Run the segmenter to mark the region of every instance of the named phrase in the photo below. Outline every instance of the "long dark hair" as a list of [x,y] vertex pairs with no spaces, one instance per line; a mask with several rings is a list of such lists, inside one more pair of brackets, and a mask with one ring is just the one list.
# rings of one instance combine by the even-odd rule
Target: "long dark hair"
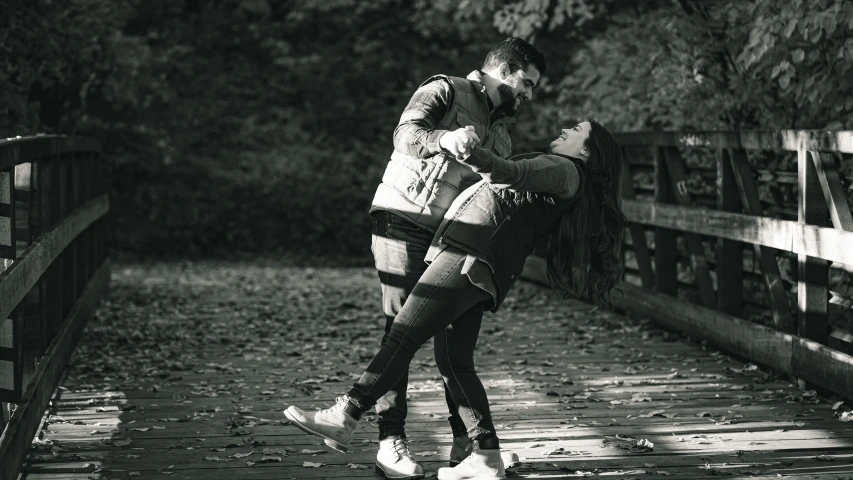
[[620,281],[623,268],[621,258],[623,235],[626,219],[621,210],[621,196],[620,192],[623,156],[620,146],[607,129],[596,122],[591,122],[591,129],[585,145],[590,151],[590,156],[583,167],[585,180],[575,206],[564,214],[553,232],[547,257],[547,274],[553,289],[563,298],[577,298],[611,308],[610,291]]

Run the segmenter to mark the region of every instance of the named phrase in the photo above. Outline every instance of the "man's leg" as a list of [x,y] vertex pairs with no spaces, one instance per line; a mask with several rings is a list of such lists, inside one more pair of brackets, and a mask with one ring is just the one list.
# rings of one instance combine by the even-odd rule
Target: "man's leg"
[[[385,330],[381,343],[383,346],[387,341],[389,332],[396,316],[402,308],[414,287],[427,267],[424,261],[432,238],[433,233],[392,214],[385,212],[375,212],[374,219],[372,249],[381,285],[383,310],[386,319]],[[379,399],[375,407],[379,418],[379,440],[394,436],[405,436],[405,421],[407,414],[406,394],[408,382],[408,371],[386,395]]]
[[[471,284],[462,272],[465,254],[453,248],[447,248],[429,265],[393,322],[388,338],[381,346],[359,379],[335,407],[311,412],[302,411],[295,407],[288,408],[286,414],[290,420],[307,432],[320,436],[332,442],[333,448],[345,450],[361,415],[376,405],[377,401],[398,384],[409,368],[410,363],[415,354],[428,340],[441,332],[454,320],[476,305],[489,299],[489,294]],[[424,477],[423,469],[412,460],[405,437],[390,437],[380,442],[380,451],[377,455],[376,470],[388,478],[401,479],[414,479]],[[388,444],[389,456],[383,455],[383,443]]]

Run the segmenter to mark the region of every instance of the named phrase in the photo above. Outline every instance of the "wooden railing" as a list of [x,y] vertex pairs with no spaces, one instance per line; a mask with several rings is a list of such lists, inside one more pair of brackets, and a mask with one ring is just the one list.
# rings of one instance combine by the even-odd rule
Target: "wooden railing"
[[15,478],[84,325],[107,286],[110,273],[105,243],[105,216],[109,210],[104,163],[100,157],[100,144],[92,139],[58,136],[37,136],[0,141],[0,260],[3,270],[0,276],[0,401],[3,407],[0,419],[0,480]]
[[[847,278],[853,270],[853,218],[844,185],[851,180],[840,173],[842,166],[849,170],[853,148],[853,131],[778,131],[766,132],[619,133],[626,160],[623,188],[623,209],[630,222],[626,243],[626,274],[618,307],[714,344],[736,354],[853,399],[853,357],[849,356],[853,334],[828,322],[830,307],[846,309],[841,315],[853,320],[850,294],[831,290],[830,279]],[[546,282],[544,261],[532,256],[526,266],[525,277],[542,283]],[[788,187],[796,208],[787,208],[781,185]],[[747,295],[760,277],[762,298]],[[760,314],[769,312],[769,319],[762,323]]]

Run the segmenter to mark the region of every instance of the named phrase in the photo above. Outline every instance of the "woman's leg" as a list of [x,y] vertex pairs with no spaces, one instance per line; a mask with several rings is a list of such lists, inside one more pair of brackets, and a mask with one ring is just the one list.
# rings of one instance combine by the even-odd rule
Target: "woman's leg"
[[370,363],[367,369],[349,392],[349,401],[363,411],[367,411],[405,374],[414,355],[422,345],[475,305],[490,299],[489,294],[471,284],[466,275],[461,273],[466,254],[454,248],[447,248],[437,256],[424,273],[393,322],[386,341]]
[[[462,419],[459,415],[457,406],[453,398],[449,387],[446,381],[443,381],[445,397],[446,402],[450,416],[448,418],[454,438],[464,436],[467,438],[468,433],[467,431],[467,427]],[[444,331],[435,336],[436,342],[438,342],[440,336],[444,335]]]
[[475,370],[474,361],[474,351],[478,337],[485,305],[485,301],[472,307],[435,337],[435,351],[436,361],[445,383],[449,389],[459,415],[467,427],[467,438],[471,440],[454,457],[453,450],[459,450],[463,443],[454,438],[454,447],[451,451],[451,468],[440,468],[436,476],[441,480],[504,479],[506,465],[503,461],[499,443],[493,423],[486,392]]
[[462,432],[454,431],[454,435],[465,434],[472,440],[476,439],[497,438],[492,421],[487,395],[481,381],[475,372],[474,353],[479,334],[485,303],[481,302],[468,310],[435,337],[435,359],[441,375],[451,394],[455,413],[463,420],[466,430]]

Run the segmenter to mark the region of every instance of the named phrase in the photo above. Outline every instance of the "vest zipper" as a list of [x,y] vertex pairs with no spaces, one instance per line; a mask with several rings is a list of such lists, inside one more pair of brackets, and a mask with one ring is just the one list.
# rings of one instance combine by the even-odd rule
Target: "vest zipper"
[[490,237],[489,236],[489,240],[492,240],[493,238],[498,232],[505,222],[511,219],[511,214],[509,214],[497,227]]

